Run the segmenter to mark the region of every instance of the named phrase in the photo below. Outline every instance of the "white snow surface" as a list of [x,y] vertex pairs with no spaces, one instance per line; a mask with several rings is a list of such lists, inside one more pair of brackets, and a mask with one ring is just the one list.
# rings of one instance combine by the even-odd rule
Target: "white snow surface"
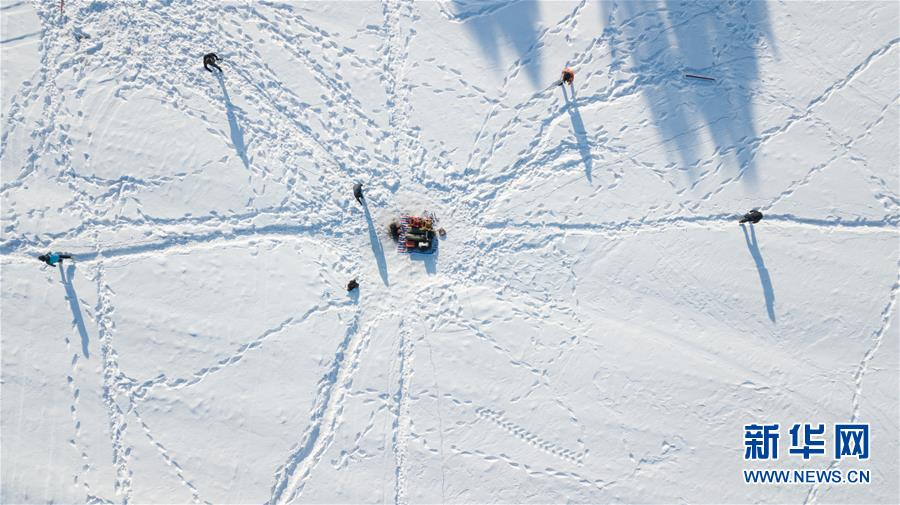
[[[2,22],[2,242],[2,380],[0,501],[4,503],[460,503],[464,502],[893,503],[900,501],[898,274],[898,50],[898,2],[621,1],[615,2],[341,2],[2,0]],[[868,462],[782,456],[776,463],[744,462],[743,425],[780,422],[783,454],[790,423],[870,422],[872,455]],[[744,485],[740,470],[747,468],[870,468],[870,485]],[[428,209],[448,232],[434,256],[398,254],[385,229],[391,218]],[[76,260],[51,269],[34,258],[47,250],[72,252]],[[222,76],[205,72],[200,57],[210,50],[224,57]],[[757,226],[740,228],[736,216],[756,206],[767,216]],[[574,88],[552,86],[566,64],[576,69]],[[352,200],[351,185],[364,183],[366,207]],[[362,287],[349,296],[344,287],[353,277]]]

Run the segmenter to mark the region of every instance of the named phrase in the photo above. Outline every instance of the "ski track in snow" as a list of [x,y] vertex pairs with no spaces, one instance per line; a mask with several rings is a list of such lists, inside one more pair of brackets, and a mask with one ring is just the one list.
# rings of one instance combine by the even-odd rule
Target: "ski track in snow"
[[[554,24],[537,29],[532,41],[504,71],[500,89],[489,89],[437,57],[415,62],[410,56],[421,18],[419,10],[434,7],[449,23],[473,22],[517,5],[493,1],[459,13],[444,1],[428,7],[408,1],[383,0],[380,23],[370,28],[382,39],[373,59],[359,55],[346,38],[317,26],[291,5],[266,2],[230,6],[207,0],[185,4],[138,6],[115,3],[67,5],[62,20],[56,3],[33,3],[42,25],[40,70],[17,89],[4,116],[0,158],[7,156],[12,136],[32,129],[24,165],[0,185],[3,199],[13,198],[49,164],[59,170],[50,178],[72,192],[63,206],[79,219],[70,229],[35,233],[20,230],[17,211],[9,211],[0,248],[3,264],[33,263],[33,256],[60,242],[85,244],[77,253],[80,272],[95,283],[97,301],[92,316],[97,333],[107,427],[84,426],[78,408],[83,386],[78,379],[83,359],[77,346],[66,340],[66,352],[73,357],[64,378],[71,396],[72,446],[84,464],[73,476],[89,503],[112,503],[110,497],[97,496],[87,481],[99,472],[80,440],[84,430],[105,430],[110,436],[116,501],[133,501],[132,437],[145,436],[195,503],[209,503],[191,477],[140,414],[141,401],[154,389],[183,390],[248,359],[271,338],[289,330],[301,332],[312,316],[338,310],[355,312],[318,382],[307,425],[285,449],[284,461],[274,473],[268,504],[296,502],[341,429],[347,400],[365,393],[352,385],[378,325],[392,317],[401,317],[385,391],[390,395],[367,413],[368,421],[336,464],[343,467],[364,456],[360,442],[377,432],[376,417],[387,414],[385,453],[393,473],[392,502],[410,502],[410,454],[413,441],[440,456],[441,499],[445,493],[444,460],[451,456],[502,464],[533,477],[564,480],[598,493],[635,476],[644,468],[673,460],[683,444],[665,442],[658,455],[639,458],[619,475],[592,476],[584,464],[591,452],[581,441],[554,442],[497,405],[479,405],[441,391],[429,341],[416,338],[416,317],[440,311],[430,326],[459,329],[533,382],[520,399],[540,390],[554,395],[575,429],[584,430],[576,411],[546,373],[548,363],[533,364],[483,328],[480,321],[459,316],[467,307],[463,290],[483,284],[507,286],[510,299],[503,302],[527,321],[536,322],[551,314],[564,315],[572,334],[585,334],[575,297],[519,288],[492,268],[507,254],[550,249],[575,277],[572,255],[552,249],[560,239],[575,235],[601,235],[623,241],[640,234],[679,229],[735,229],[734,214],[711,212],[706,204],[743,180],[764,147],[802,123],[822,127],[838,151],[792,180],[762,206],[768,226],[864,236],[896,233],[900,220],[900,198],[855,149],[895,108],[898,96],[878,105],[880,111],[849,139],[816,113],[883,58],[897,58],[898,37],[877,47],[803,105],[781,104],[791,112],[783,121],[732,144],[720,145],[692,164],[659,166],[642,158],[646,153],[678,143],[676,136],[649,143],[629,143],[626,130],[612,131],[615,121],[585,130],[582,139],[556,140],[558,126],[581,121],[581,114],[636,98],[648,88],[670,86],[680,73],[676,62],[655,61],[658,72],[641,76],[639,68],[580,73],[572,95],[561,101],[556,85],[536,91],[523,101],[513,98],[526,70],[551,42],[569,38],[590,3],[577,1]],[[328,223],[345,222],[342,195],[350,178],[366,182],[394,178],[425,192],[440,191],[435,200],[453,209],[453,218],[473,232],[455,245],[463,252],[440,266],[449,276],[420,288],[405,319],[391,307],[410,302],[395,293],[364,308],[345,301],[326,302],[299,311],[185,377],[129,378],[118,362],[115,291],[106,281],[105,266],[109,260],[199,251],[266,238],[278,241],[307,241],[335,249],[344,261],[367,261],[344,244],[353,232],[332,229]],[[124,207],[144,189],[169,187],[204,171],[208,167],[182,167],[173,175],[106,179],[74,170],[71,132],[80,117],[69,100],[83,96],[97,75],[113,76],[116,98],[150,88],[165,96],[160,104],[203,124],[208,134],[230,147],[224,158],[240,158],[250,181],[250,204],[241,211],[177,217],[125,215]],[[637,219],[576,221],[556,216],[500,219],[494,213],[503,196],[528,187],[541,201],[595,173],[597,191],[615,192],[631,170],[642,170],[672,188],[673,200]],[[479,97],[485,111],[471,145],[453,147],[465,151],[465,166],[453,172],[447,151],[430,150],[422,127],[414,123],[413,91],[434,87],[416,75],[422,67],[435,67],[459,96]],[[837,161],[847,161],[867,176],[873,197],[886,211],[881,219],[800,216],[778,209]],[[619,51],[626,59],[642,45],[723,6],[714,3],[668,26],[656,26],[641,37],[630,39],[624,29],[656,13],[655,9],[637,12],[572,50],[571,65],[586,67]],[[444,441],[445,434],[460,428],[444,422],[442,408],[462,408],[475,423],[543,453],[548,459],[537,462]],[[257,50],[253,36],[241,26],[251,24],[304,68],[319,88],[321,103],[313,103],[288,87]],[[859,419],[864,377],[892,322],[899,289],[896,281],[870,346],[856,368],[850,420]],[[352,70],[377,74],[385,90],[387,120],[368,110],[342,73]],[[226,54],[223,77],[180,70],[196,68],[196,39]],[[439,442],[417,431],[412,406],[424,396],[436,400]],[[513,139],[528,138],[509,167],[492,165]],[[729,304],[694,293],[691,299],[705,310],[725,312]],[[413,384],[429,384],[428,372],[415,369],[428,356],[434,390],[418,396]],[[256,206],[269,187],[283,188],[285,196],[275,204]],[[90,27],[92,38],[77,40],[71,33],[75,26]],[[723,78],[710,89],[723,91],[736,85]],[[116,242],[103,238],[118,234],[145,239]],[[805,503],[816,503],[820,486],[812,486]],[[34,125],[27,124],[26,116],[33,107],[40,110]],[[447,169],[444,182],[430,179],[435,169]],[[726,175],[733,157],[743,160],[737,170]],[[578,175],[561,185],[559,171]],[[212,118],[228,117],[229,130]],[[697,174],[689,183],[680,176],[686,172]],[[747,42],[759,35],[748,29]]]
[[[897,304],[900,288],[900,275],[891,290],[888,302],[880,314],[881,323],[872,335],[872,343],[857,366],[854,376],[854,389],[852,398],[851,415],[848,421],[852,423],[860,421],[860,405],[863,395],[863,380],[868,368],[869,363],[873,358],[881,346],[886,333],[892,324],[897,324],[891,319]],[[819,492],[828,484],[816,483],[810,486],[803,503],[811,505],[817,503]],[[841,460],[833,460],[825,469],[830,471],[840,466]],[[898,271],[900,271],[900,263],[898,263]]]

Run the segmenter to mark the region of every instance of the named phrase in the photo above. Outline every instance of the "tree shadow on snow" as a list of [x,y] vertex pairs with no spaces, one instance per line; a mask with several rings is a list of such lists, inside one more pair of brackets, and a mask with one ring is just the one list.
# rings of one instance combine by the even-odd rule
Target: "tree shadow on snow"
[[[777,55],[766,2],[753,0],[684,2],[680,0],[657,1],[601,2],[601,16],[610,39],[611,62],[609,69],[611,79],[630,79],[632,74],[663,141],[674,145],[678,161],[691,177],[698,177],[701,152],[716,152],[728,162],[733,163],[744,181],[753,184],[756,180],[751,145],[757,137],[752,101],[754,87],[759,78],[759,54],[769,49]],[[685,79],[685,72],[710,75],[716,82]],[[715,143],[712,149],[702,147],[709,137]]]
[[566,109],[570,117],[578,148],[580,152],[585,168],[585,172],[588,182],[592,183],[592,161],[590,149],[590,145],[581,115],[578,109],[577,100],[573,86],[572,91],[572,99],[570,100],[566,89],[567,85],[563,84],[562,87],[563,93],[566,103]]
[[224,77],[222,72],[214,72],[222,90],[226,108],[226,113],[230,128],[230,134],[232,142],[237,153],[246,168],[249,170],[250,166],[246,151],[246,147],[242,131],[237,122],[235,110],[236,109],[231,100],[224,82]]
[[765,265],[759,249],[753,225],[749,225],[749,236],[746,225],[740,224],[743,231],[748,248],[756,264],[764,294],[767,311],[769,319],[774,323],[776,319],[774,308],[774,292],[769,273]]
[[362,204],[368,227],[370,242],[373,252],[377,262],[381,278],[385,286],[389,286],[388,274],[384,252],[367,205],[367,201],[364,197],[362,200]]
[[[500,48],[507,44],[513,46],[529,80],[536,89],[544,88],[546,84],[542,82],[541,59],[535,55],[535,45],[537,41],[540,2],[532,1],[511,2],[507,0],[456,0],[449,3],[450,9],[443,9],[452,21],[462,22],[467,30],[472,34],[487,58],[494,67],[500,66]],[[505,74],[507,68],[498,68],[501,74]]]
[[81,339],[82,351],[85,358],[89,358],[89,338],[84,321],[77,295],[74,288],[72,281],[76,268],[74,264],[69,265],[67,271],[63,269],[62,263],[60,263],[59,270],[61,279],[66,291],[66,296],[69,303],[73,318]]

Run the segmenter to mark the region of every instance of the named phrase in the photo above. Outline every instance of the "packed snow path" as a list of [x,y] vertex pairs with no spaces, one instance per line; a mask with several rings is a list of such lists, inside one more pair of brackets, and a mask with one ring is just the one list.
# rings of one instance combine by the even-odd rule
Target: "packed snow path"
[[[898,182],[898,5],[893,2],[802,3],[724,2],[333,2],[103,1],[29,2],[0,2],[2,65],[2,241],[2,408],[0,498],[3,503],[600,502],[895,502],[898,495]],[[872,486],[742,486],[744,423],[844,422],[872,423]],[[449,233],[434,256],[398,255],[384,230],[392,218],[429,209]],[[73,252],[77,259],[53,270],[34,260],[48,250]],[[211,50],[223,57],[223,74],[205,72],[200,58]],[[753,207],[766,214],[760,225],[740,228],[736,217]],[[552,85],[566,65],[576,69],[574,87]],[[823,457],[789,464],[822,470],[835,463]],[[367,204],[356,205],[350,187],[363,182]],[[344,293],[349,279],[360,279],[358,292]]]

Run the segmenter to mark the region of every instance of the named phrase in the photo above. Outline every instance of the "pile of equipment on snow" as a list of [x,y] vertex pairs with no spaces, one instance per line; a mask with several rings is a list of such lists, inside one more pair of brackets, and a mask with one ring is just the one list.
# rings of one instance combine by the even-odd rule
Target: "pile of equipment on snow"
[[437,235],[434,228],[435,220],[434,216],[426,214],[425,216],[402,215],[388,226],[390,235],[397,243],[399,253],[414,253],[431,254],[437,249]]

